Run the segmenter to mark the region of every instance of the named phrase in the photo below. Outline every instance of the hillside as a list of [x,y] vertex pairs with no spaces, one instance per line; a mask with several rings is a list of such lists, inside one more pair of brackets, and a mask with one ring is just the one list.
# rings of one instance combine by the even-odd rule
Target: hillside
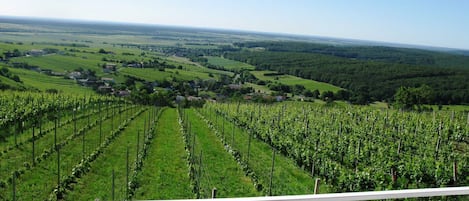
[[[444,53],[383,47],[337,47],[322,45],[314,45],[302,43],[295,43],[262,42],[256,43],[237,44],[242,48],[251,48],[238,51],[227,52],[224,56],[231,59],[255,65],[257,70],[272,70],[304,78],[333,84],[352,91],[351,101],[356,102],[385,101],[389,102],[393,101],[394,95],[401,86],[416,87],[427,85],[433,89],[433,94],[427,103],[436,104],[456,104],[469,103],[469,86],[466,80],[469,76],[469,57]],[[254,50],[261,48],[264,50]],[[381,49],[386,51],[377,51]]]

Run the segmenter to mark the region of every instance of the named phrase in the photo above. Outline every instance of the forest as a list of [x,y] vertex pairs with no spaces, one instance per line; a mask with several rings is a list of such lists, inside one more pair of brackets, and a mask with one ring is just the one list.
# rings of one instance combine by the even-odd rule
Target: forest
[[[357,103],[365,104],[374,101],[381,101],[392,102],[397,89],[401,87],[419,87],[425,85],[429,86],[433,93],[426,103],[431,104],[460,104],[469,103],[469,95],[467,79],[469,75],[469,70],[458,63],[469,58],[466,56],[418,50],[387,47],[338,47],[305,43],[287,42],[263,42],[253,43],[239,43],[235,45],[244,49],[237,51],[226,52],[223,57],[247,63],[255,66],[257,70],[272,70],[308,79],[329,83],[349,90],[352,94],[350,101]],[[445,57],[453,57],[458,59],[442,59]],[[259,47],[263,46],[264,50],[259,51]],[[250,49],[256,47],[256,50]]]

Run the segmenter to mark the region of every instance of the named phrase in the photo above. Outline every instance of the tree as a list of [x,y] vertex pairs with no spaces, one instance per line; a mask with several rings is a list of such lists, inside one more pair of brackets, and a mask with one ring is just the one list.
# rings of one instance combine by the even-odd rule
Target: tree
[[98,52],[98,53],[102,54],[106,54],[109,52],[105,51],[102,47]]
[[322,93],[320,97],[321,97],[321,99],[327,102],[332,102],[334,99],[334,93],[331,91],[326,91]]
[[427,85],[423,85],[421,86],[416,88],[410,87],[400,87],[395,94],[394,97],[395,102],[394,103],[396,107],[404,109],[413,109],[414,105],[415,106],[420,110],[423,104],[431,103],[433,101],[434,97],[433,89]]
[[312,97],[316,99],[318,99],[320,95],[321,95],[319,90],[317,89],[312,92]]
[[349,100],[351,95],[349,94],[351,93],[346,90],[340,89],[342,90],[337,91],[334,95],[334,98],[338,100]]

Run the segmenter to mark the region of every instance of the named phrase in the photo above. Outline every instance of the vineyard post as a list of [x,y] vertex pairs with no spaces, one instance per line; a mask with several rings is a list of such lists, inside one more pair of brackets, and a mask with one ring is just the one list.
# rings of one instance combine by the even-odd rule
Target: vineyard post
[[43,135],[42,134],[42,119],[43,115],[41,114],[39,117],[39,123],[38,121],[39,127],[39,136]]
[[457,161],[455,161],[457,160],[453,161],[453,180],[456,185],[457,179],[457,172],[458,174],[457,165]]
[[21,122],[22,121],[18,120],[18,126],[14,134],[14,138],[15,146],[18,147],[17,140],[17,136],[19,133],[20,128],[21,124]]
[[136,150],[136,160],[138,160],[139,156],[139,148],[140,144],[139,146],[140,140],[140,130],[138,130],[137,133],[137,143],[136,147],[137,145]]
[[107,103],[106,106],[107,104],[106,113],[106,117],[110,116],[109,115],[109,112],[110,104],[108,101]]
[[215,125],[218,125],[218,118],[219,114],[215,111],[214,110],[215,114]]
[[16,171],[14,171],[12,177],[12,195],[13,201],[16,201]]
[[235,125],[233,121],[232,128],[232,141],[231,145],[234,149],[235,143]]
[[320,178],[316,178],[315,181],[314,194],[318,194],[319,190],[320,180]]
[[85,157],[85,136],[86,132],[83,132],[82,137],[82,158],[84,161]]
[[217,188],[214,187],[212,190],[212,199],[215,199],[217,194]]
[[90,124],[90,117],[92,113],[92,110],[87,116],[87,126],[91,125]]
[[73,114],[74,128],[74,133],[76,136],[77,132],[77,127],[76,122],[77,124],[76,120],[77,122],[76,115],[76,108],[73,109]]
[[272,196],[273,180],[274,167],[275,159],[275,149],[276,148],[272,147],[272,163],[271,167],[270,180],[269,192],[269,196]]
[[197,197],[198,199],[201,198],[200,195],[200,185],[201,187],[200,183],[202,172],[202,164],[203,154],[201,149],[200,151],[200,157],[199,164],[198,177],[197,181],[198,179],[197,192]]
[[112,195],[111,193],[112,201],[116,200],[115,199],[115,171],[113,168],[112,173]]
[[54,141],[55,147],[57,154],[57,182],[58,190],[57,199],[59,199],[61,198],[60,193],[60,151],[57,145],[57,125],[58,121],[56,117],[55,121],[54,132]]
[[442,124],[442,123],[441,120],[438,128],[438,137],[435,149],[435,162],[438,158],[439,151],[441,140]]
[[115,112],[114,111],[114,107],[112,107],[111,123],[111,131],[115,130],[114,129],[114,118]]
[[100,146],[102,142],[102,122],[103,120],[101,112],[99,114],[99,142]]
[[61,106],[63,103],[64,102],[60,103],[59,102],[57,111],[58,121],[58,125],[60,125],[61,119]]
[[119,106],[119,122],[118,120],[119,124],[122,120],[122,110],[120,109],[122,109],[120,105]]
[[35,166],[35,126],[33,123],[32,130],[32,165]]
[[247,159],[246,163],[249,168],[250,153],[251,144],[252,136],[253,135],[252,132],[252,127],[249,132],[248,144],[247,155]]
[[126,199],[127,199],[129,195],[129,191],[127,190],[129,190],[128,186],[129,182],[129,148],[127,145],[126,156],[126,182],[125,186],[126,190],[125,193],[126,191]]
[[222,118],[222,137],[224,142],[226,143],[225,140],[224,130],[225,126],[225,118]]
[[314,156],[312,160],[311,164],[312,162],[311,167],[311,176],[314,177],[315,169],[315,165],[314,161],[315,157]]
[[[194,156],[195,152],[195,136],[196,138],[195,133],[192,133],[193,142],[191,148],[192,146],[192,156]],[[191,133],[188,134],[191,135]]]

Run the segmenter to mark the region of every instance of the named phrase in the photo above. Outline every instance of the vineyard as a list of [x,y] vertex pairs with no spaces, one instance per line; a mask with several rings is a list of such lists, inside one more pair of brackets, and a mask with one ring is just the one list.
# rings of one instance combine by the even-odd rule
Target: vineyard
[[[469,117],[467,113],[446,111],[422,113],[372,109],[368,107],[338,106],[331,107],[312,103],[284,103],[269,105],[241,103],[206,103],[203,108],[164,108],[136,105],[123,99],[98,96],[80,96],[17,92],[8,92],[1,95],[0,174],[0,200],[105,200],[210,198],[213,189],[217,188],[217,197],[244,197],[251,196],[312,194],[316,190],[321,193],[384,190],[469,185]],[[316,177],[321,179],[321,185],[315,190]]]
[[[329,187],[328,192],[341,192],[398,189],[452,186],[463,186],[469,184],[469,115],[465,113],[443,112],[419,113],[390,110],[383,111],[374,109],[355,107],[321,107],[300,103],[289,103],[273,105],[247,104],[207,104],[201,112],[216,122],[221,120],[231,122],[243,130],[246,136],[271,147],[273,151],[291,159],[295,164],[313,177],[318,177],[324,180]],[[254,169],[254,163],[249,148],[239,146],[235,151],[239,153],[241,160],[247,160],[252,167],[254,174],[262,174],[264,171]],[[273,194],[284,194],[284,190]]]

